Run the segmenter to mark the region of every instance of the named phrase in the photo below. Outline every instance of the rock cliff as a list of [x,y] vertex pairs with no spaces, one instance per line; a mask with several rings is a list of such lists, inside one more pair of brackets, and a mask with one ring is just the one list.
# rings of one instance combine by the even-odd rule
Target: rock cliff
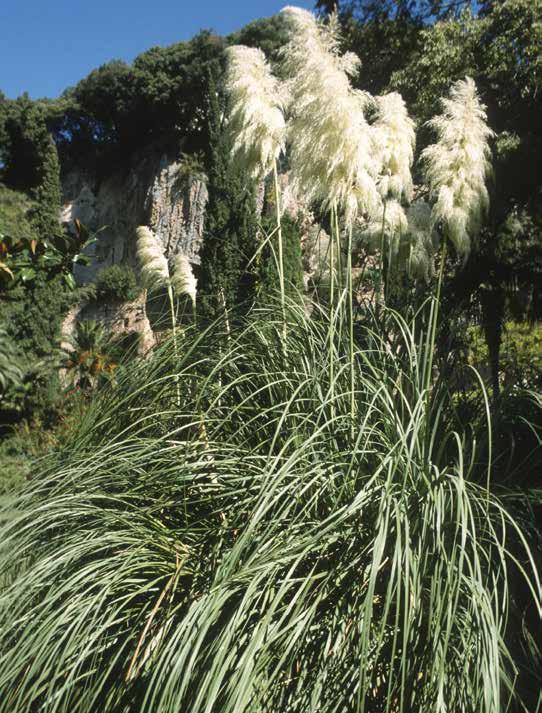
[[[101,268],[117,263],[127,264],[135,268],[135,232],[138,225],[149,225],[160,240],[168,256],[183,252],[192,263],[199,263],[199,251],[203,237],[205,211],[208,198],[205,176],[193,167],[190,161],[177,160],[164,155],[144,153],[134,161],[130,170],[114,174],[98,184],[95,177],[80,171],[73,171],[64,176],[61,221],[69,230],[76,218],[96,234],[97,240],[90,250],[92,260],[88,267],[76,266],[75,278],[79,285],[83,285],[93,281]],[[299,220],[302,230],[303,266],[305,274],[305,284],[320,274],[325,263],[329,242],[327,234],[316,222],[305,204],[297,198],[291,189],[286,174],[280,177],[284,210]],[[65,321],[64,332],[69,335],[73,329],[75,315],[80,319],[95,319],[116,333],[132,329],[142,332],[142,343],[146,348],[153,343],[152,332],[145,314],[144,301],[136,306],[106,305],[91,308],[82,304],[75,308]],[[260,209],[264,190],[262,185],[258,193]],[[125,316],[126,308],[130,314]]]
[[76,217],[97,235],[97,242],[91,247],[93,260],[88,268],[77,267],[76,279],[81,285],[92,281],[100,268],[117,263],[126,263],[135,267],[135,231],[138,225],[149,225],[162,243],[168,256],[181,252],[187,255],[191,261],[197,262],[202,236],[207,193],[205,177],[192,169],[183,161],[173,160],[164,155],[146,154],[136,161],[130,171],[113,175],[97,185],[95,178],[80,171],[73,171],[65,176],[63,183],[64,200],[60,219],[69,229]]

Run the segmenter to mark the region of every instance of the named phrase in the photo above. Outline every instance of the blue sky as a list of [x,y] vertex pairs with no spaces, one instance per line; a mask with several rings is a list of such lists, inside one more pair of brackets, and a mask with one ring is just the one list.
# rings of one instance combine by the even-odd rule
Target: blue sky
[[63,90],[88,74],[92,69],[112,59],[132,60],[136,55],[152,46],[165,46],[191,37],[201,29],[212,29],[221,34],[228,34],[252,20],[274,14],[287,4],[293,4],[310,9],[314,6],[314,0],[40,0],[0,0],[0,90],[12,99],[26,91],[34,98],[58,96]]

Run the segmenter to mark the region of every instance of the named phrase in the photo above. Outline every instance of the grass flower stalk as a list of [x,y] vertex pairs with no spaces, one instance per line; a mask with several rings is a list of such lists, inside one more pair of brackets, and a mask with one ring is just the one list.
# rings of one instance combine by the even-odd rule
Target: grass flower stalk
[[171,282],[174,294],[181,296],[186,296],[190,299],[193,311],[194,321],[196,317],[197,280],[193,272],[191,264],[186,255],[179,253],[172,259]]
[[[333,14],[327,24],[318,21],[311,12],[295,7],[286,7],[282,12],[290,27],[289,41],[283,52],[283,67],[288,78],[289,104],[288,141],[293,184],[310,201],[318,201],[324,210],[334,209],[341,214],[348,235],[357,217],[363,214],[376,215],[382,204],[376,182],[378,167],[375,144],[375,133],[366,120],[365,111],[372,100],[368,94],[355,90],[349,81],[359,70],[359,58],[351,53],[341,54],[338,18]],[[350,274],[343,288],[347,291],[347,306],[352,313],[352,282]],[[332,217],[332,229],[338,241],[339,236]],[[331,281],[335,279],[331,266]],[[351,271],[351,258],[347,266]]]
[[283,66],[288,77],[289,105],[288,140],[293,182],[308,199],[320,202],[328,211],[333,203],[342,214],[346,224],[353,223],[358,215],[365,213],[372,215],[378,212],[381,203],[376,184],[378,165],[375,152],[375,135],[365,118],[365,110],[372,101],[368,94],[353,89],[349,78],[358,74],[359,60],[353,53],[340,54],[338,19],[333,15],[327,25],[317,20],[311,12],[295,7],[286,7],[282,12],[290,27],[289,41],[283,52]]
[[286,330],[285,294],[280,194],[278,178],[278,160],[285,150],[286,134],[286,123],[284,115],[285,98],[285,88],[273,74],[264,54],[260,49],[238,45],[226,49],[227,59],[226,88],[230,102],[229,128],[234,138],[233,153],[253,178],[264,179],[272,172],[275,196],[278,250],[278,267],[283,323]]
[[[177,332],[177,323],[174,296],[170,272],[167,259],[159,241],[153,232],[146,226],[139,226],[136,231],[136,256],[143,284],[150,293],[163,289],[167,291],[174,348],[175,357],[178,358]],[[180,407],[180,395],[178,375],[176,379],[177,391],[177,403]]]
[[489,205],[489,198],[486,182],[491,169],[489,139],[495,134],[487,124],[486,110],[479,98],[474,80],[467,77],[452,85],[449,97],[441,100],[443,113],[427,122],[437,135],[437,142],[427,147],[421,155],[426,180],[435,201],[432,211],[432,224],[443,226],[445,237],[450,239],[459,255],[466,257],[470,252],[472,241],[478,234]]
[[145,287],[150,291],[155,291],[162,288],[167,288],[169,281],[169,272],[168,263],[159,240],[147,226],[139,226],[136,231],[136,257],[138,264],[142,281]]

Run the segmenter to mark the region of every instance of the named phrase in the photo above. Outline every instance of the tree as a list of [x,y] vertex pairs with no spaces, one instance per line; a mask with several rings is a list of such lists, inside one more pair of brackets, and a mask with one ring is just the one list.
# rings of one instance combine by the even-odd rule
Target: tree
[[[530,294],[530,316],[536,315],[542,292],[540,264],[542,254],[541,219],[539,214],[540,182],[538,167],[542,156],[542,135],[538,119],[542,110],[542,37],[541,33],[542,3],[525,0],[505,0],[482,3],[477,14],[468,9],[454,16],[425,27],[420,31],[418,44],[403,66],[391,75],[390,87],[401,90],[421,125],[435,113],[439,97],[445,93],[451,82],[468,75],[474,78],[487,105],[490,124],[497,133],[494,149],[494,176],[491,194],[491,211],[478,244],[465,265],[459,268],[443,288],[444,315],[463,314],[473,302],[481,314],[488,346],[495,397],[499,391],[498,372],[502,324],[520,292]],[[422,130],[420,137],[422,145],[427,138]]]
[[48,239],[50,240],[61,234],[61,227],[59,221],[61,202],[60,167],[57,149],[52,137],[48,134],[42,149],[42,160],[38,170],[38,183],[31,191],[31,195],[34,200],[34,207],[30,213],[30,219],[38,236],[43,240]]
[[487,2],[477,2],[473,0],[317,0],[315,7],[324,14],[328,14],[336,10],[343,15],[349,15],[361,22],[389,20],[393,21],[404,20],[413,20],[417,22],[444,17],[456,14],[466,7],[477,7],[487,5]]
[[232,160],[232,142],[225,126],[225,101],[217,87],[212,73],[209,80],[208,101],[208,128],[210,139],[207,161],[208,189],[209,197],[206,214],[204,237],[201,253],[201,266],[198,279],[200,309],[204,316],[212,319],[228,310],[248,304],[253,297],[255,285],[254,275],[248,265],[256,247],[257,227],[255,217],[254,187],[243,176],[239,168]]
[[58,152],[47,124],[49,114],[47,103],[32,101],[26,94],[8,105],[4,123],[4,132],[5,136],[2,153],[4,164],[3,176],[7,186],[13,189],[26,192],[33,202],[29,215],[30,222],[39,240],[51,239],[60,234],[59,216],[61,200],[60,171]]
[[130,64],[117,60],[108,63],[93,71],[75,86],[66,91],[57,104],[61,109],[52,124],[62,155],[79,164],[97,163],[100,172],[107,172],[115,165],[129,163],[135,151],[153,144],[172,153],[179,150],[194,152],[204,149],[208,144],[205,98],[209,68],[221,63],[224,44],[224,40],[208,31],[203,31],[187,42],[179,42],[167,47],[154,47],[142,53]]
[[242,45],[250,47],[256,47],[262,50],[271,61],[275,61],[279,59],[280,50],[286,43],[288,39],[288,35],[286,25],[284,18],[280,13],[271,17],[257,20],[248,24],[240,30],[228,36],[226,39],[228,45]]

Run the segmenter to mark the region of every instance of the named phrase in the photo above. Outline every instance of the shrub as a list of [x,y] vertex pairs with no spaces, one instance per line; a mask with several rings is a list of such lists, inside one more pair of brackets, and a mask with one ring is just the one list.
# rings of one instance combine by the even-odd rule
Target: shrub
[[18,365],[23,374],[21,382],[10,386],[0,404],[0,425],[23,419],[43,418],[45,423],[54,422],[62,401],[58,376],[58,359],[62,320],[72,304],[77,300],[77,294],[67,287],[60,274],[47,282],[45,274],[38,274],[36,280],[28,286],[19,285],[0,298],[1,325],[10,341],[17,345]]
[[96,300],[130,301],[136,299],[140,292],[134,271],[127,265],[116,264],[101,269],[97,275],[95,285]]
[[[503,387],[510,390],[518,389],[532,389],[539,390],[542,386],[542,325],[538,324],[534,325],[524,322],[509,321],[504,323],[499,363],[499,377]],[[468,331],[469,361],[484,374],[489,374],[489,354],[487,345],[480,328],[471,326]]]
[[34,231],[30,223],[30,214],[32,207],[32,203],[26,194],[18,191],[12,190],[0,183],[0,242],[3,236],[8,236],[14,241],[36,238]]

